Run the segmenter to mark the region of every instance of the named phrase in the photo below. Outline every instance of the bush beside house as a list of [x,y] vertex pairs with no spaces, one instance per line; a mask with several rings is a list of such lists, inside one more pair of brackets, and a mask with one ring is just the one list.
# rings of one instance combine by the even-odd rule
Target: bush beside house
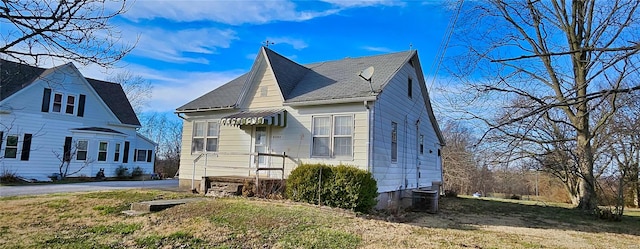
[[365,171],[352,166],[342,165],[336,166],[332,166],[321,164],[304,164],[297,167],[292,171],[287,180],[286,195],[291,200],[316,204],[355,210],[361,212],[368,212],[376,205],[377,189],[377,183],[370,172]]

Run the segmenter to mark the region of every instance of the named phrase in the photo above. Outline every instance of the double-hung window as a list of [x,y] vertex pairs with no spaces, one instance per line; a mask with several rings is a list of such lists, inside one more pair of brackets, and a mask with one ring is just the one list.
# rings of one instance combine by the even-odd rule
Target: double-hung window
[[7,138],[5,148],[4,158],[15,158],[17,157],[18,143],[18,136],[10,135],[11,136],[7,136]]
[[335,116],[321,116],[313,117],[313,121],[312,156],[321,157],[351,157],[353,149],[353,115],[337,115]]
[[108,149],[107,151],[108,145],[108,143],[106,142],[101,142],[99,143],[98,154],[98,161],[106,161],[107,159],[107,155]]
[[120,143],[116,143],[115,145],[114,158],[114,162],[118,162],[120,157],[120,148],[121,144]]
[[75,96],[71,95],[68,95],[67,97],[65,113],[70,114],[74,114],[75,106]]
[[63,95],[59,93],[55,93],[54,96],[52,110],[54,112],[61,112],[63,99]]
[[87,160],[88,145],[88,141],[86,140],[79,140],[78,142],[77,140],[76,155],[76,160],[83,160],[81,161]]
[[194,127],[192,143],[192,153],[205,152],[214,152],[218,151],[218,141],[219,127],[219,123],[213,122],[198,121],[194,123]]

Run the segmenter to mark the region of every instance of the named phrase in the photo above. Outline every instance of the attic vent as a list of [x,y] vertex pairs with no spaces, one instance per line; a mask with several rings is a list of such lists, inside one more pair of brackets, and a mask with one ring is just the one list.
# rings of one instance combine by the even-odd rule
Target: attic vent
[[260,97],[266,97],[268,94],[268,88],[267,86],[263,86],[261,87],[260,88]]

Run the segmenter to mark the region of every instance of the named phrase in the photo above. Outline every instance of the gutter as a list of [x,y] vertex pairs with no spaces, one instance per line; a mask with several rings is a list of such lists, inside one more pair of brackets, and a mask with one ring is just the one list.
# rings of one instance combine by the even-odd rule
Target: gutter
[[336,104],[351,103],[360,102],[373,101],[377,100],[377,94],[372,96],[361,97],[351,98],[336,99],[322,100],[301,101],[297,102],[287,102],[283,103],[283,106],[293,106],[291,107],[300,106],[324,105],[331,104]]

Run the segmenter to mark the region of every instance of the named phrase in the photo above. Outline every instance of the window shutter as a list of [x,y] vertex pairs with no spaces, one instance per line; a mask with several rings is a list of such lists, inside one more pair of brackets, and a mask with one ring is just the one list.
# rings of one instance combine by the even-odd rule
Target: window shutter
[[151,162],[152,160],[152,154],[153,156],[152,151],[153,150],[148,150],[147,153],[147,162]]
[[85,104],[86,99],[86,95],[80,94],[79,97],[78,112],[77,116],[82,117],[84,116]]
[[72,137],[65,137],[64,147],[63,152],[63,161],[70,161],[71,157],[71,153]]
[[136,149],[134,149],[134,153],[133,160],[135,163],[137,160],[137,154],[138,150]]
[[3,131],[0,131],[0,150],[2,148],[3,140]]
[[24,161],[29,161],[31,142],[32,138],[32,134],[24,134],[23,146],[22,147],[21,160]]
[[127,141],[126,140],[124,146],[123,163],[128,163],[129,153],[129,149],[130,143]]
[[49,112],[49,108],[51,95],[51,89],[49,88],[44,88],[44,90],[42,102],[42,106],[41,111],[44,112]]

